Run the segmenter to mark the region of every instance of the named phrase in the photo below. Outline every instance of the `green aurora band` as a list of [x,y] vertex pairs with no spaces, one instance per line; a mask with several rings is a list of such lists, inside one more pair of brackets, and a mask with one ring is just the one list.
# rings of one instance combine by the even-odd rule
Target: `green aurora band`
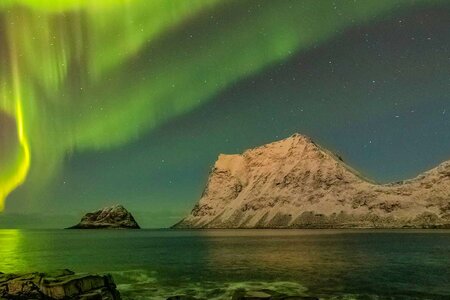
[[[170,119],[190,111],[208,100],[231,84],[300,51],[315,47],[353,26],[375,21],[388,12],[425,5],[438,5],[446,1],[416,0],[339,1],[323,0],[285,1],[151,0],[2,0],[0,4],[0,142],[0,212],[7,196],[27,179],[31,191],[44,186],[59,169],[67,155],[75,151],[97,151],[126,144]],[[192,28],[192,35],[181,34]],[[12,119],[15,126],[6,126]],[[199,28],[203,28],[202,34],[197,34]]]

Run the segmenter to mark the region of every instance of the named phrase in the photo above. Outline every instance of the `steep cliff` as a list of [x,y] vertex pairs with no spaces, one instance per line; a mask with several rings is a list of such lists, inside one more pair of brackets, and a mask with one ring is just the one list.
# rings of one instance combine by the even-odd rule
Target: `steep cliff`
[[413,179],[384,185],[377,184],[365,178],[343,162],[341,158],[315,144],[310,138],[297,134],[288,138],[246,151],[241,155],[220,155],[211,172],[205,189],[201,198],[187,217],[174,226],[174,228],[349,228],[353,227],[368,228],[376,227],[397,228],[404,227],[423,228],[450,227],[450,161],[445,162]]

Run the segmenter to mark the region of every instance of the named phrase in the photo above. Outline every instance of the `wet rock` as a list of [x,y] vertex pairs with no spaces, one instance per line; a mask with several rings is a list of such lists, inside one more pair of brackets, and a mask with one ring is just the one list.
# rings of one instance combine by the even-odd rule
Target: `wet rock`
[[77,274],[67,269],[44,273],[10,274],[0,274],[0,299],[33,300],[48,299],[46,300],[61,299],[88,300],[121,300],[120,295],[112,278],[111,275],[81,274]]
[[175,295],[177,296],[172,296],[167,298],[167,300],[198,300],[200,299],[191,296],[183,295]]
[[115,205],[113,206],[104,208],[94,212],[88,213],[81,219],[80,223],[67,229],[140,229],[140,227],[130,212],[125,209],[122,205]]
[[272,295],[269,294],[263,291],[251,291],[239,290],[234,293],[232,300],[268,300],[272,299]]
[[315,297],[306,296],[294,295],[289,295],[281,293],[267,289],[253,291],[249,291],[242,289],[237,289],[234,293],[231,300],[319,300]]
[[304,296],[286,296],[281,298],[277,298],[275,299],[286,300],[318,300],[320,299],[316,297]]

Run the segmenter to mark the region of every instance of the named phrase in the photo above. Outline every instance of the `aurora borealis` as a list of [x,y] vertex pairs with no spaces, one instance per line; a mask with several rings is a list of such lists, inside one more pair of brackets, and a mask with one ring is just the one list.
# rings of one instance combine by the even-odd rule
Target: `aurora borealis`
[[[151,211],[144,224],[170,224],[170,217],[181,215],[196,201],[209,168],[219,152],[235,152],[289,135],[296,131],[307,134],[343,154],[346,159],[380,181],[389,181],[411,176],[450,157],[449,92],[449,35],[450,10],[447,1],[249,1],[46,0],[8,0],[0,3],[0,204],[6,203],[5,213],[64,213],[76,210],[88,210],[112,201],[123,203],[144,214]],[[158,217],[167,221],[152,220]]]

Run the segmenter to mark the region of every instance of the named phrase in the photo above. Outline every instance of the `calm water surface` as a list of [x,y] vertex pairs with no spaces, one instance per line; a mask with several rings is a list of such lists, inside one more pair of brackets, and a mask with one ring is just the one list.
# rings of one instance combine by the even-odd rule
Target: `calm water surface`
[[68,268],[78,272],[112,272],[124,299],[163,299],[174,294],[188,294],[209,299],[226,299],[236,288],[243,287],[252,289],[267,288],[290,293],[319,296],[324,299],[450,299],[450,231],[410,231],[312,230],[218,230],[196,231],[148,230],[131,231],[58,230],[0,230],[0,272],[14,272]]

